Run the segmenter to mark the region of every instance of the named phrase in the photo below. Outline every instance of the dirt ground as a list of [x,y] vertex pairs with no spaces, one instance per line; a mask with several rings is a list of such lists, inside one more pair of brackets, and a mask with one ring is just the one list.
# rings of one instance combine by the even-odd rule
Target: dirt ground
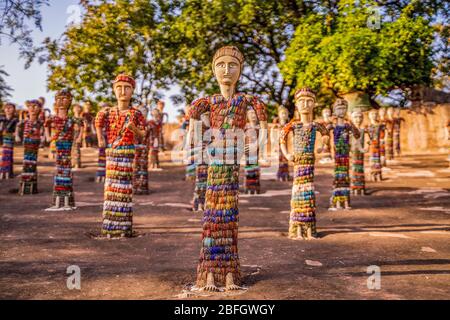
[[[183,181],[184,168],[163,161],[163,171],[150,173],[151,194],[147,196],[135,196],[134,226],[141,236],[129,239],[111,240],[91,238],[88,233],[98,233],[100,228],[103,196],[102,186],[94,182],[96,159],[96,149],[82,149],[84,168],[75,171],[74,186],[78,209],[71,212],[45,212],[51,201],[53,163],[45,157],[47,150],[40,153],[39,180],[39,195],[22,197],[17,194],[19,179],[0,181],[0,299],[302,299],[450,299],[450,171],[444,154],[413,155],[403,156],[389,165],[384,172],[386,180],[380,183],[368,183],[369,196],[351,198],[353,210],[333,212],[326,209],[331,192],[332,170],[330,165],[317,164],[316,175],[318,231],[321,239],[310,241],[294,241],[287,238],[291,182],[276,182],[273,174],[264,169],[263,194],[256,196],[240,195],[240,217],[239,250],[244,280],[248,290],[233,294],[219,293],[206,295],[192,294],[185,290],[194,282],[200,247],[201,215],[188,210],[194,184]],[[69,290],[66,284],[67,268],[72,265],[80,266],[81,273],[81,290]],[[369,289],[367,267],[377,265],[381,272],[381,286],[379,290]],[[15,172],[20,173],[22,150],[17,147]]]

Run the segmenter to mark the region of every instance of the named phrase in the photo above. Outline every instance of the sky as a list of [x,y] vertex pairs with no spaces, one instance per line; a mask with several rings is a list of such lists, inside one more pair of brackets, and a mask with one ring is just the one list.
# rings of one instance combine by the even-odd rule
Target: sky
[[[3,65],[9,76],[5,78],[9,85],[14,89],[9,100],[22,107],[25,101],[31,99],[35,99],[41,96],[45,97],[46,101],[46,107],[51,106],[54,100],[53,93],[46,90],[46,80],[48,72],[46,63],[40,64],[35,60],[29,69],[24,69],[25,60],[19,58],[17,45],[10,45],[7,39],[4,39],[0,47],[0,65]],[[47,37],[54,39],[59,37],[64,31],[66,25],[78,17],[78,4],[79,0],[49,0],[50,5],[42,7],[42,32],[36,28],[32,34],[35,44],[39,44]],[[176,121],[177,111],[180,107],[174,106],[169,97],[174,94],[178,93],[176,86],[166,92],[162,92],[165,94],[164,100],[166,103],[165,111],[169,114],[169,121]]]

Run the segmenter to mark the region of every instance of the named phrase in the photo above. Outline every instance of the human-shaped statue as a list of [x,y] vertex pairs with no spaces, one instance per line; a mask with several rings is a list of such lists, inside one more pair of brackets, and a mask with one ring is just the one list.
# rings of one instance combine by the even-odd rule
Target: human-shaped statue
[[106,153],[107,159],[106,166],[105,193],[103,209],[103,213],[102,234],[108,238],[115,237],[133,237],[133,187],[132,183],[133,177],[133,163],[135,155],[135,144],[138,143],[144,134],[144,118],[141,112],[130,105],[131,100],[135,87],[135,80],[131,77],[125,74],[120,74],[115,79],[113,83],[113,90],[117,99],[117,106],[102,111],[98,113],[95,121],[96,132],[102,132],[104,129],[107,137],[106,141],[102,135],[98,135],[99,143],[99,147],[106,147]]
[[364,155],[367,151],[363,148],[365,147],[364,141],[367,130],[362,124],[364,119],[364,115],[360,109],[355,109],[351,114],[352,122],[358,129],[360,133],[360,137],[356,138],[352,134],[351,139],[351,169],[350,173],[351,187],[351,193],[354,195],[365,195],[365,183],[364,160]]
[[394,140],[393,142],[394,134],[394,109],[393,107],[389,107],[386,112],[385,125],[385,152],[386,160],[393,160],[394,158]]
[[[77,125],[74,134],[76,136],[83,135],[84,128],[85,124],[85,120],[82,115],[82,107],[78,104],[74,104],[72,108],[73,112],[73,119]],[[82,142],[80,141],[74,141],[73,145],[72,146],[72,167],[77,169],[82,167],[81,160],[81,148]],[[80,131],[82,132],[77,132]]]
[[393,134],[394,152],[394,156],[400,156],[401,154],[401,125],[405,120],[405,119],[401,117],[401,108],[399,107],[395,109],[393,120]]
[[333,111],[335,118],[335,122],[332,129],[333,131],[334,153],[335,159],[334,175],[333,190],[330,200],[330,210],[345,209],[351,209],[350,204],[350,188],[349,165],[350,139],[351,133],[355,139],[359,139],[360,135],[359,130],[350,122],[345,119],[348,107],[347,101],[343,99],[337,99],[333,106]]
[[[291,120],[288,124],[283,127],[280,139],[280,146],[282,152],[288,160],[293,161],[294,165],[294,176],[291,201],[291,208],[289,226],[289,238],[296,240],[304,239],[309,240],[317,237],[316,226],[316,207],[314,181],[315,149],[316,134],[318,130],[322,137],[322,145],[318,151],[321,152],[328,147],[329,133],[325,126],[320,122],[313,121],[313,111],[316,105],[316,95],[308,88],[301,88],[295,94],[295,105],[300,118]],[[293,154],[289,154],[286,146],[288,135],[291,130],[293,133]]]
[[[58,111],[56,115],[47,120],[45,124],[47,139],[53,141],[56,148],[56,173],[54,179],[52,207],[45,209],[49,211],[71,210],[76,209],[74,196],[71,156],[73,141],[81,142],[81,131],[72,116],[71,118],[68,114],[72,101],[72,95],[68,89],[58,91],[55,97],[55,106]],[[80,135],[75,136],[76,130]],[[50,138],[50,132],[53,132],[52,136]]]
[[[106,175],[106,148],[105,146],[101,147],[99,145],[98,150],[98,159],[97,164],[98,162],[95,180],[96,183],[104,183]],[[103,113],[105,118],[109,118],[108,114],[111,107],[112,106],[108,103],[103,103],[100,105],[100,109],[99,113]],[[97,131],[97,128],[95,128],[96,132],[96,136],[102,136],[102,137],[105,142],[107,138],[105,128],[104,126],[100,131]]]
[[368,134],[369,138],[369,152],[370,174],[371,180],[375,182],[382,180],[382,170],[381,153],[380,149],[381,143],[384,139],[385,130],[384,129],[384,125],[379,122],[379,113],[376,109],[369,110],[369,119],[370,123],[367,129]]
[[163,125],[163,115],[157,107],[151,110],[152,119],[148,123],[149,128],[150,132],[149,140],[150,156],[150,160],[149,169],[152,171],[158,171],[162,170],[160,167],[159,153],[161,146],[160,148]]
[[380,158],[381,164],[382,166],[386,166],[386,109],[384,108],[380,108],[378,112],[379,112],[379,117],[378,119],[384,131],[382,136],[383,138],[380,137]]
[[247,123],[245,129],[245,165],[244,170],[245,174],[244,181],[244,193],[249,194],[259,194],[261,191],[259,158],[258,141],[259,131],[259,127],[258,118],[254,109],[250,108],[247,112]]
[[188,142],[192,134],[195,120],[200,120],[202,114],[210,111],[211,137],[210,151],[211,157],[208,169],[208,175],[205,208],[203,222],[202,247],[197,272],[197,287],[210,291],[217,291],[219,286],[224,286],[228,290],[237,290],[241,288],[241,275],[237,243],[239,214],[238,204],[240,159],[242,156],[245,137],[244,131],[248,108],[254,108],[261,128],[259,133],[263,137],[267,137],[267,122],[266,107],[257,97],[236,92],[236,85],[242,72],[244,61],[244,55],[235,46],[226,46],[217,50],[212,61],[213,72],[219,84],[221,93],[195,100],[192,104],[189,117],[190,120]]
[[207,147],[210,141],[208,139],[208,131],[210,127],[210,113],[206,112],[200,115],[201,121],[196,122],[197,126],[196,126],[195,130],[201,130],[200,135],[202,143],[195,147],[192,155],[193,159],[192,161],[195,165],[195,185],[193,201],[193,212],[203,212],[205,208],[205,200],[207,187],[208,167]]
[[14,159],[13,160],[15,136],[18,136],[18,127],[17,125],[19,121],[18,117],[16,117],[16,108],[15,104],[11,103],[5,103],[3,107],[4,112],[4,116],[0,117],[0,130],[3,142],[2,143],[2,149],[0,163],[0,179],[10,179],[14,178],[14,171],[13,167]]
[[[38,154],[41,138],[44,131],[44,123],[40,116],[42,108],[40,100],[30,100],[27,104],[28,117],[24,119],[20,122],[20,125],[23,129],[23,143],[24,147],[23,166],[23,170],[20,178],[19,195],[35,194],[38,193],[38,179],[37,168]],[[19,136],[17,140],[21,140]]]
[[[328,130],[332,130],[333,126],[333,121],[331,109],[327,107],[326,107],[322,109],[322,123],[327,129]],[[319,161],[321,164],[332,163],[333,161],[332,151],[331,144],[331,139],[328,139],[328,144],[322,153],[321,158]]]
[[133,180],[133,193],[137,195],[144,195],[149,194],[148,168],[149,140],[150,134],[150,130],[147,124],[148,109],[144,104],[137,109],[142,113],[144,120],[144,134],[139,143],[135,145],[135,152]]
[[92,147],[94,143],[94,138],[95,126],[94,124],[95,116],[92,112],[92,105],[90,101],[86,101],[83,106],[83,109],[82,116],[84,120],[83,134],[82,141],[82,146],[85,147]]
[[164,132],[164,126],[167,121],[168,123],[168,115],[165,111],[164,113],[165,103],[163,100],[159,100],[157,103],[157,108],[160,112],[162,118],[161,119],[161,128],[159,138],[159,145],[160,151],[165,151]]
[[[279,144],[279,139],[280,130],[289,122],[289,112],[287,108],[281,105],[278,108],[278,116],[274,122],[271,132],[271,139],[272,143]],[[279,145],[278,154],[278,162],[277,179],[280,181],[288,181],[291,179],[289,171],[289,162],[281,151]],[[275,136],[275,131],[278,130],[278,135]]]

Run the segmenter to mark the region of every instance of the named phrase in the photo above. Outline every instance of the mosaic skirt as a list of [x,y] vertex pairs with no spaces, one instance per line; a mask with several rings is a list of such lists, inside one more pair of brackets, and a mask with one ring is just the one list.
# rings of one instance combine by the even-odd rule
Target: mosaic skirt
[[149,194],[148,173],[148,149],[146,145],[142,144],[136,144],[135,147],[134,171],[133,176],[133,194]]
[[135,152],[134,145],[129,146],[120,146],[113,149],[109,147],[106,151],[107,160],[106,165],[106,176],[104,188],[105,192],[104,199],[103,213],[102,234],[112,237],[118,237],[122,236],[132,237],[132,227],[133,205],[132,201],[133,189],[132,185],[134,156]]
[[8,173],[9,177],[9,178],[13,178],[13,163],[14,141],[14,135],[9,133],[7,133],[3,135],[3,141],[1,158],[0,167],[0,173],[4,178]]
[[53,197],[53,205],[54,207],[57,203],[58,196],[62,204],[66,200],[64,199],[68,198],[68,205],[75,208],[75,202],[73,190],[73,178],[71,169],[72,165],[71,163],[72,141],[66,140],[55,141],[56,153],[56,174],[54,178]]
[[200,164],[196,166],[196,177],[194,193],[193,205],[193,209],[194,211],[198,211],[199,210],[199,206],[204,207],[205,202],[205,198],[207,187],[208,169],[208,165],[204,164]]
[[364,161],[364,153],[358,152],[357,151],[352,153],[351,160],[352,164],[351,165],[351,189],[354,190],[365,190],[365,184]]
[[241,277],[237,243],[239,214],[238,205],[239,183],[239,165],[219,165],[213,164],[208,167],[208,173],[206,197],[206,207],[204,213],[203,222],[202,245],[199,262],[197,270],[197,287],[205,287],[208,273],[212,273],[216,286],[224,286],[226,281],[226,275],[229,273],[233,274],[234,283],[238,286],[241,282]]
[[330,201],[330,207],[335,208],[339,202],[343,208],[346,201],[350,206],[350,189],[349,166],[349,158],[348,154],[335,154],[335,166],[334,175],[333,190],[332,195]]
[[259,194],[260,192],[260,166],[256,164],[252,165],[253,164],[249,164],[245,166],[244,171],[245,172],[244,187],[245,192],[255,193]]

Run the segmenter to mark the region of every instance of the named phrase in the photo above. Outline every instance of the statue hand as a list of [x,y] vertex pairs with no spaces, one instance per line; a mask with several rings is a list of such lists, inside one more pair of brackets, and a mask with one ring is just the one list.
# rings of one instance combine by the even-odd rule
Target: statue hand
[[289,161],[293,161],[293,155],[291,154],[287,154],[286,159]]

